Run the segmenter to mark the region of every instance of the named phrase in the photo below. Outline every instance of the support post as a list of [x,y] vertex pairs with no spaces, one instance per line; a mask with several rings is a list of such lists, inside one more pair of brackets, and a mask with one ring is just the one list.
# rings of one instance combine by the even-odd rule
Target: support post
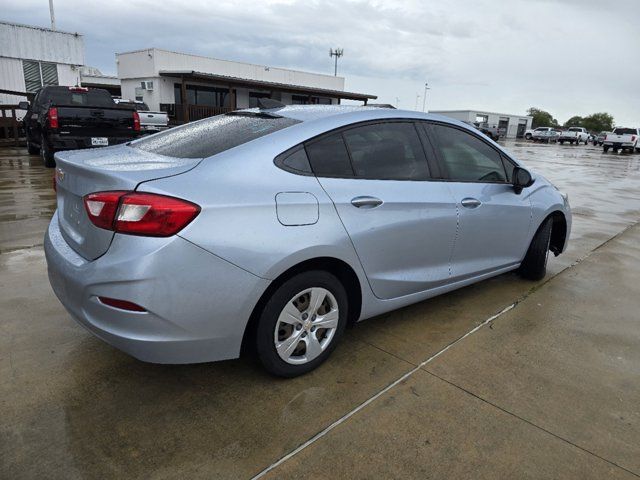
[[185,80],[183,75],[181,78],[181,98],[183,117],[183,122],[188,124],[189,120],[189,112],[187,94]]

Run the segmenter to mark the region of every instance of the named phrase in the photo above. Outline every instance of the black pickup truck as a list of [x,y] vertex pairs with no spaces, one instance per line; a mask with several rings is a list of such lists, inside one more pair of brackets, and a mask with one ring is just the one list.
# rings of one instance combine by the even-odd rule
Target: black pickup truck
[[47,167],[55,167],[54,152],[62,150],[69,150],[111,145],[127,142],[141,135],[139,114],[133,108],[117,105],[106,90],[78,87],[48,86],[40,89],[36,94],[32,103],[21,102],[20,107],[27,110],[24,120],[28,150],[31,155],[40,153]]

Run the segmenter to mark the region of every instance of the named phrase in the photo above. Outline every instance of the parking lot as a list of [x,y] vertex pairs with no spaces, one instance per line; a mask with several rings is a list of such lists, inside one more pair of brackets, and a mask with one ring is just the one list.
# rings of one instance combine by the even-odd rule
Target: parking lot
[[569,195],[574,217],[568,252],[550,260],[548,277],[534,284],[510,273],[364,322],[349,330],[329,361],[310,374],[290,380],[271,377],[249,359],[185,366],[164,366],[142,363],[93,337],[69,317],[49,287],[41,241],[55,206],[51,169],[45,169],[40,158],[18,148],[0,150],[0,478],[249,478],[259,474],[269,478],[529,478],[634,478],[640,476],[640,229],[640,155],[603,154],[601,148],[508,141],[506,147],[529,167],[543,174]]

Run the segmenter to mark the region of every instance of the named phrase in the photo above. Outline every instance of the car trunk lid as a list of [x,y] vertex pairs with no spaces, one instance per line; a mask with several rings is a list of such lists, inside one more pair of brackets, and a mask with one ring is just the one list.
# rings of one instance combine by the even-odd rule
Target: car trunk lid
[[195,167],[202,159],[183,159],[158,155],[127,146],[116,146],[104,148],[78,151],[59,152],[55,155],[56,163],[56,182],[59,223],[63,237],[76,252],[88,260],[94,260],[106,252],[115,232],[95,226],[89,218],[84,206],[83,197],[90,193],[119,190],[132,191],[142,182],[181,174]]

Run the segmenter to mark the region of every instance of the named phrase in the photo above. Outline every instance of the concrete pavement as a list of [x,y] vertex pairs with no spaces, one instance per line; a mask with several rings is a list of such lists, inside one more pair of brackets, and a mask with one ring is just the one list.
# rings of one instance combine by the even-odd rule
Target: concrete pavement
[[517,307],[470,335],[269,474],[276,477],[294,476],[367,478],[389,476],[456,478],[545,477],[605,478],[638,473],[640,434],[632,399],[638,399],[638,320],[638,275],[637,226],[591,253],[640,218],[640,155],[603,155],[592,147],[547,146],[518,143],[509,146],[516,156],[549,177],[570,196],[575,215],[570,250],[551,261],[546,282],[529,283],[511,273],[365,322],[349,331],[329,362],[313,373],[293,380],[273,379],[248,360],[189,366],[160,366],[141,363],[94,338],[71,320],[49,288],[41,245],[44,229],[55,207],[50,170],[43,168],[39,159],[18,150],[0,150],[0,478],[248,478],[269,467],[441,350],[516,301]]

